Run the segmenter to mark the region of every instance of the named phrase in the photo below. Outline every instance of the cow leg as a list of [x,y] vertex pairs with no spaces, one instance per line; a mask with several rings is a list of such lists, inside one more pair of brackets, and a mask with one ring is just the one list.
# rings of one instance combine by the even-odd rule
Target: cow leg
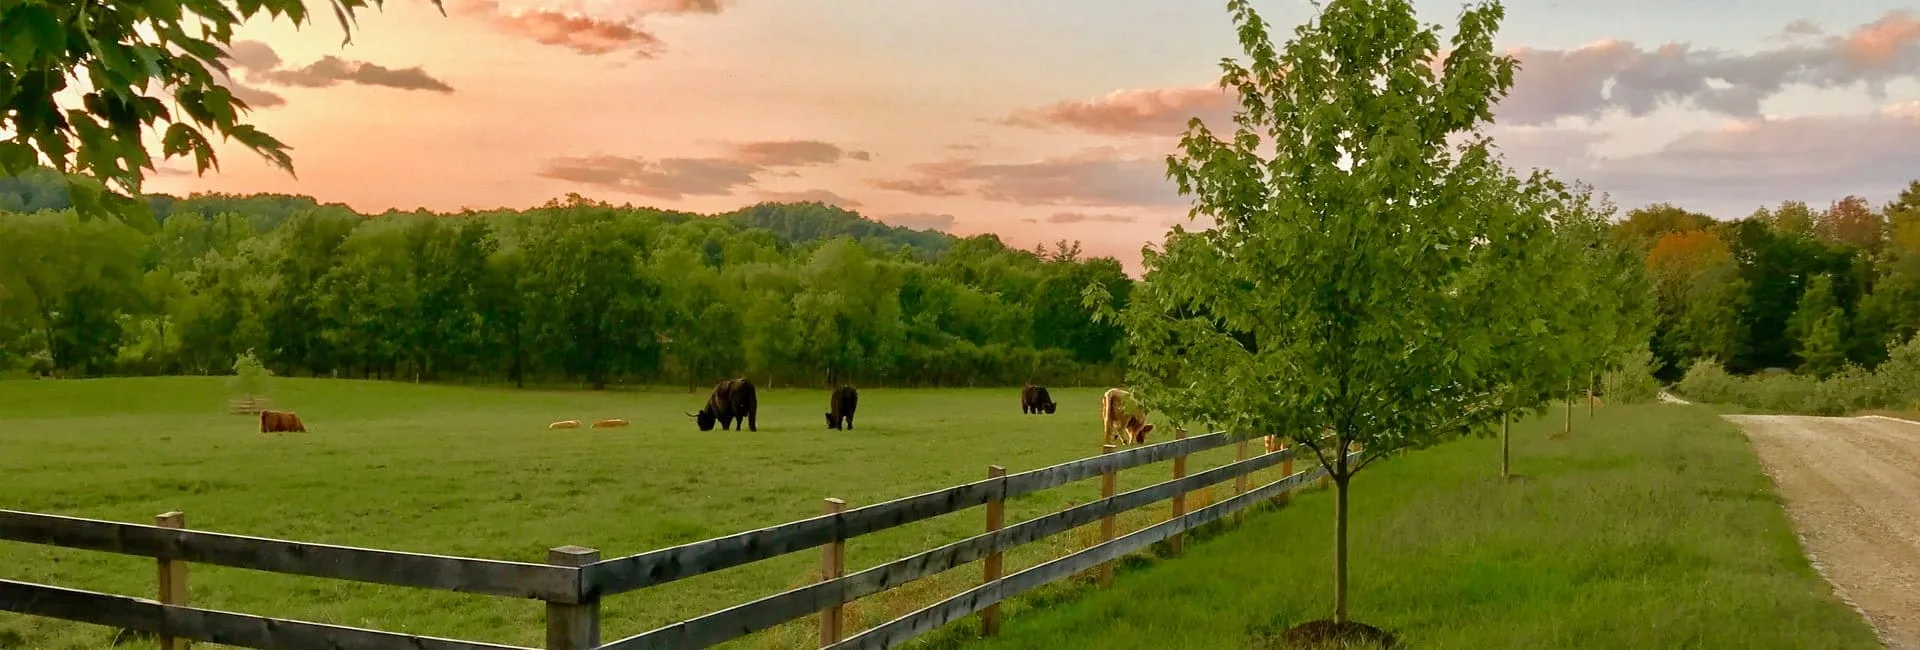
[[854,417],[851,413],[845,416],[845,425],[847,430],[853,430],[853,421]]
[[752,412],[747,415],[745,419],[749,430],[753,432],[757,432],[757,412]]

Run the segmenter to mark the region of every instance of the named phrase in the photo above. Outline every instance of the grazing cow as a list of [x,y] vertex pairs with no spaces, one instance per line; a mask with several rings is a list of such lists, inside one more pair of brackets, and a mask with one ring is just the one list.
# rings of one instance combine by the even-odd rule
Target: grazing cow
[[1154,425],[1146,423],[1144,414],[1137,406],[1127,404],[1133,398],[1131,393],[1122,389],[1114,388],[1106,391],[1102,398],[1103,444],[1123,445],[1145,443],[1148,434],[1153,430]]
[[757,432],[757,394],[754,385],[744,377],[722,381],[716,385],[705,407],[697,413],[687,413],[688,416],[695,419],[701,431],[710,431],[717,421],[724,430],[731,430],[736,421],[743,422],[748,430]]
[[825,413],[828,428],[834,430],[841,430],[844,423],[845,430],[852,430],[854,415],[858,400],[858,393],[854,387],[849,385],[836,388],[830,395],[829,411]]
[[1055,413],[1057,405],[1051,398],[1046,387],[1028,384],[1021,391],[1021,401],[1023,414],[1051,414]]
[[566,421],[559,421],[551,423],[548,428],[551,429],[571,429],[580,428],[583,424],[578,420],[568,420]]
[[594,428],[605,428],[626,427],[629,423],[623,419],[604,419],[594,422],[591,426]]
[[303,433],[307,431],[303,423],[295,413],[283,411],[261,410],[260,415],[262,433],[289,432],[299,432]]

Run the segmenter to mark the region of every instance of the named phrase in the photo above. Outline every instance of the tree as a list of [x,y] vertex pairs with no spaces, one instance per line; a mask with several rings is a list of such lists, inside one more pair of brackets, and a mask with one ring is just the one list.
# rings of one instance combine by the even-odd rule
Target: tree
[[[0,142],[0,176],[11,176],[46,163],[67,175],[72,202],[82,216],[113,214],[143,229],[154,223],[147,204],[136,199],[146,174],[156,169],[143,138],[158,134],[164,159],[191,156],[199,173],[218,167],[211,135],[236,141],[289,173],[294,169],[286,145],[241,119],[249,107],[225,85],[226,62],[234,28],[261,14],[303,24],[311,18],[305,0],[89,0],[81,2],[25,1],[0,4],[0,34],[6,34],[0,55],[0,131],[10,135]],[[382,0],[327,0],[348,39],[357,10],[380,6]],[[77,107],[62,106],[59,96],[83,73],[86,86]]]
[[1833,203],[1829,209],[1817,216],[1813,227],[1814,233],[1823,238],[1868,252],[1877,252],[1886,237],[1886,218],[1873,210],[1863,198],[1856,196],[1849,196]]
[[[1228,1],[1247,61],[1225,60],[1222,83],[1241,100],[1233,136],[1222,140],[1196,118],[1169,160],[1169,175],[1194,202],[1192,217],[1210,217],[1218,228],[1191,233],[1177,226],[1160,249],[1144,251],[1145,278],[1121,316],[1132,351],[1127,377],[1140,399],[1175,423],[1208,423],[1251,436],[1278,434],[1306,448],[1329,474],[1336,491],[1333,625],[1349,631],[1347,586],[1349,485],[1356,473],[1397,450],[1426,444],[1487,424],[1495,321],[1472,308],[1505,283],[1527,279],[1491,273],[1482,266],[1509,254],[1499,242],[1522,216],[1504,208],[1509,175],[1477,132],[1512,82],[1516,61],[1494,52],[1493,38],[1505,11],[1494,1],[1464,10],[1442,71],[1429,66],[1441,53],[1436,27],[1421,25],[1409,0],[1332,0],[1280,50],[1248,0]],[[1109,298],[1095,284],[1084,298],[1095,307]],[[1365,449],[1356,460],[1345,452],[1356,443]]]
[[274,374],[254,356],[253,349],[249,349],[236,358],[232,366],[234,375],[228,382],[230,389],[251,399],[266,392],[269,380]]

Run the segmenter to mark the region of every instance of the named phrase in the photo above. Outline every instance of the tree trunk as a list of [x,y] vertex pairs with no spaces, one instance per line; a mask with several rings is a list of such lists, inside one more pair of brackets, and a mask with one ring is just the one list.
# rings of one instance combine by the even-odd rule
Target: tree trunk
[[1589,375],[1588,402],[1589,417],[1594,416],[1594,388],[1597,381],[1594,373],[1590,371]]
[[1510,478],[1510,419],[1508,414],[1503,413],[1501,423],[1501,439],[1502,447],[1501,470],[1500,474],[1503,479]]
[[1335,608],[1333,620],[1336,624],[1342,624],[1348,621],[1348,533],[1349,477],[1347,473],[1347,463],[1346,444],[1343,438],[1336,450],[1337,458],[1334,480],[1336,491],[1335,534],[1336,538],[1335,555]]
[[1573,399],[1573,386],[1570,377],[1567,386],[1566,409],[1564,424],[1565,426],[1564,433],[1570,434],[1572,429],[1572,414],[1574,406]]

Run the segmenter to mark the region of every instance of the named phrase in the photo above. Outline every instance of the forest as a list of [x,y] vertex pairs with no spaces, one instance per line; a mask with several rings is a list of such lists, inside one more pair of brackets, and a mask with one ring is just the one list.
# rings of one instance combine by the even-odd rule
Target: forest
[[1794,372],[1823,379],[1851,367],[1871,369],[1888,359],[1891,349],[1920,331],[1920,181],[1915,181],[1886,206],[1873,206],[1858,196],[1841,197],[1822,209],[1795,200],[1759,209],[1744,218],[1724,220],[1662,204],[1631,210],[1615,229],[1618,241],[1642,248],[1656,295],[1658,322],[1651,343],[1663,378],[1673,380],[1701,360],[1711,360],[1734,374]]
[[606,204],[573,195],[527,211],[362,214],[305,197],[276,195],[147,196],[154,228],[76,215],[61,177],[47,172],[0,180],[0,371],[13,376],[91,377],[108,375],[223,374],[249,349],[278,375],[533,385],[703,385],[745,373],[764,385],[1002,385],[1033,381],[1066,385],[1110,383],[1118,378],[1122,333],[1116,325],[1095,323],[1081,293],[1093,282],[1107,288],[1117,309],[1133,284],[1113,258],[1083,258],[1076,242],[1018,251],[991,235],[962,238],[881,224],[824,204],[761,204],[716,217]]
[[[48,173],[0,179],[0,367],[7,375],[85,376],[226,373],[237,354],[251,349],[278,374],[528,385],[704,384],[744,373],[773,385],[817,386],[836,381],[902,386],[1114,383],[1127,355],[1119,325],[1097,322],[1081,295],[1091,282],[1104,286],[1114,309],[1124,308],[1133,282],[1112,258],[1083,258],[1074,242],[1023,251],[986,234],[967,238],[890,226],[822,204],[762,204],[714,216],[606,204],[573,195],[531,210],[433,214],[422,211],[366,215],[297,195],[146,196],[158,224],[147,233],[114,220],[76,217],[60,176]],[[1654,374],[1671,383],[1705,359],[1735,375],[1794,373],[1812,379],[1874,369],[1920,328],[1920,180],[1883,207],[1849,195],[1820,208],[1795,200],[1726,220],[1660,203],[1630,210],[1613,221],[1611,244],[1643,256],[1656,307],[1650,347]]]

